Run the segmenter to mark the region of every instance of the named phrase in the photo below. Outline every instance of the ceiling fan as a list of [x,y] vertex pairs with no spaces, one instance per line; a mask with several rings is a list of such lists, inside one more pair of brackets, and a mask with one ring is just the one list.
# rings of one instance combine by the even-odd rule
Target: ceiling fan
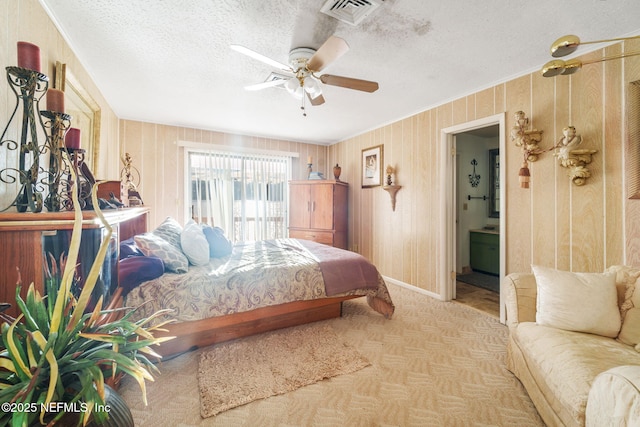
[[348,51],[349,47],[344,39],[334,36],[330,36],[317,51],[311,48],[302,47],[292,49],[289,54],[288,66],[240,45],[232,44],[231,48],[254,59],[258,60],[286,73],[287,78],[275,79],[245,87],[246,90],[259,90],[271,87],[284,86],[287,91],[302,102],[301,108],[305,117],[305,98],[309,99],[311,105],[316,106],[325,103],[320,83],[372,93],[380,87],[376,82],[328,74],[316,75]]

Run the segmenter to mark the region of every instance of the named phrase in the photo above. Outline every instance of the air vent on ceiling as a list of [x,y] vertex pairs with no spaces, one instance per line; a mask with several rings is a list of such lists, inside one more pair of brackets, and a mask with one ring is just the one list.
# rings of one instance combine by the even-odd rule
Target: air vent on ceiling
[[384,0],[328,0],[321,9],[321,12],[326,14],[348,24],[355,26],[357,25],[381,5]]
[[[271,72],[264,82],[267,82],[281,80],[287,80],[291,78],[292,77],[288,76],[279,73],[273,72]],[[274,86],[277,88],[284,88],[283,84],[278,86]]]

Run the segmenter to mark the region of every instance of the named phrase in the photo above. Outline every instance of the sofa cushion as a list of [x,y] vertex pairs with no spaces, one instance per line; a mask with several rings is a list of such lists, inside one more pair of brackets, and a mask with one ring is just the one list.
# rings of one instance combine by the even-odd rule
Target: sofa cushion
[[621,320],[615,283],[616,273],[577,273],[557,270],[533,265],[532,267],[537,283],[536,322],[541,325],[553,327],[570,331],[585,332],[614,338],[618,335],[621,325]]
[[556,401],[560,406],[554,409],[569,416],[574,422],[568,424],[584,425],[584,415],[588,394],[593,380],[600,373],[619,365],[640,365],[640,354],[631,347],[610,338],[592,334],[573,332],[541,325],[531,322],[524,322],[516,325],[511,331],[511,338],[514,345],[518,347],[525,360],[526,369],[530,371],[537,385],[548,400]]

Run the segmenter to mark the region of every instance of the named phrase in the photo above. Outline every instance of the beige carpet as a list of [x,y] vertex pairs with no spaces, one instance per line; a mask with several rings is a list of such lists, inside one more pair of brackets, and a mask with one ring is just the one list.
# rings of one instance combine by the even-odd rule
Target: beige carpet
[[203,351],[199,362],[198,379],[200,394],[201,414],[203,418],[213,416],[232,408],[257,400],[289,392],[331,377],[354,372],[368,366],[369,362],[352,347],[345,343],[336,335],[331,326],[323,322],[284,329],[213,346]]
[[330,325],[339,337],[350,344],[369,360],[371,366],[353,373],[338,376],[280,395],[252,402],[204,419],[200,416],[200,401],[197,376],[200,351],[188,353],[160,364],[161,375],[147,385],[148,407],[143,404],[137,382],[126,378],[120,391],[130,405],[137,427],[160,426],[184,427],[197,426],[430,426],[518,426],[523,427],[544,426],[521,384],[505,367],[507,328],[494,318],[456,303],[446,303],[392,284],[387,284],[397,309],[392,320],[387,320],[369,308],[364,298],[344,302],[344,317],[323,322]]

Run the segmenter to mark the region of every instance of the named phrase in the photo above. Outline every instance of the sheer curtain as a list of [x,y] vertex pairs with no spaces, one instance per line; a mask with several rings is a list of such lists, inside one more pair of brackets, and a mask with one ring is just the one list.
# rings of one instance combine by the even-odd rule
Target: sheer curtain
[[287,156],[276,156],[244,153],[188,151],[188,175],[191,191],[190,203],[192,219],[200,223],[206,223],[222,228],[229,239],[234,242],[287,237],[288,199],[287,183],[291,176],[291,158]]

